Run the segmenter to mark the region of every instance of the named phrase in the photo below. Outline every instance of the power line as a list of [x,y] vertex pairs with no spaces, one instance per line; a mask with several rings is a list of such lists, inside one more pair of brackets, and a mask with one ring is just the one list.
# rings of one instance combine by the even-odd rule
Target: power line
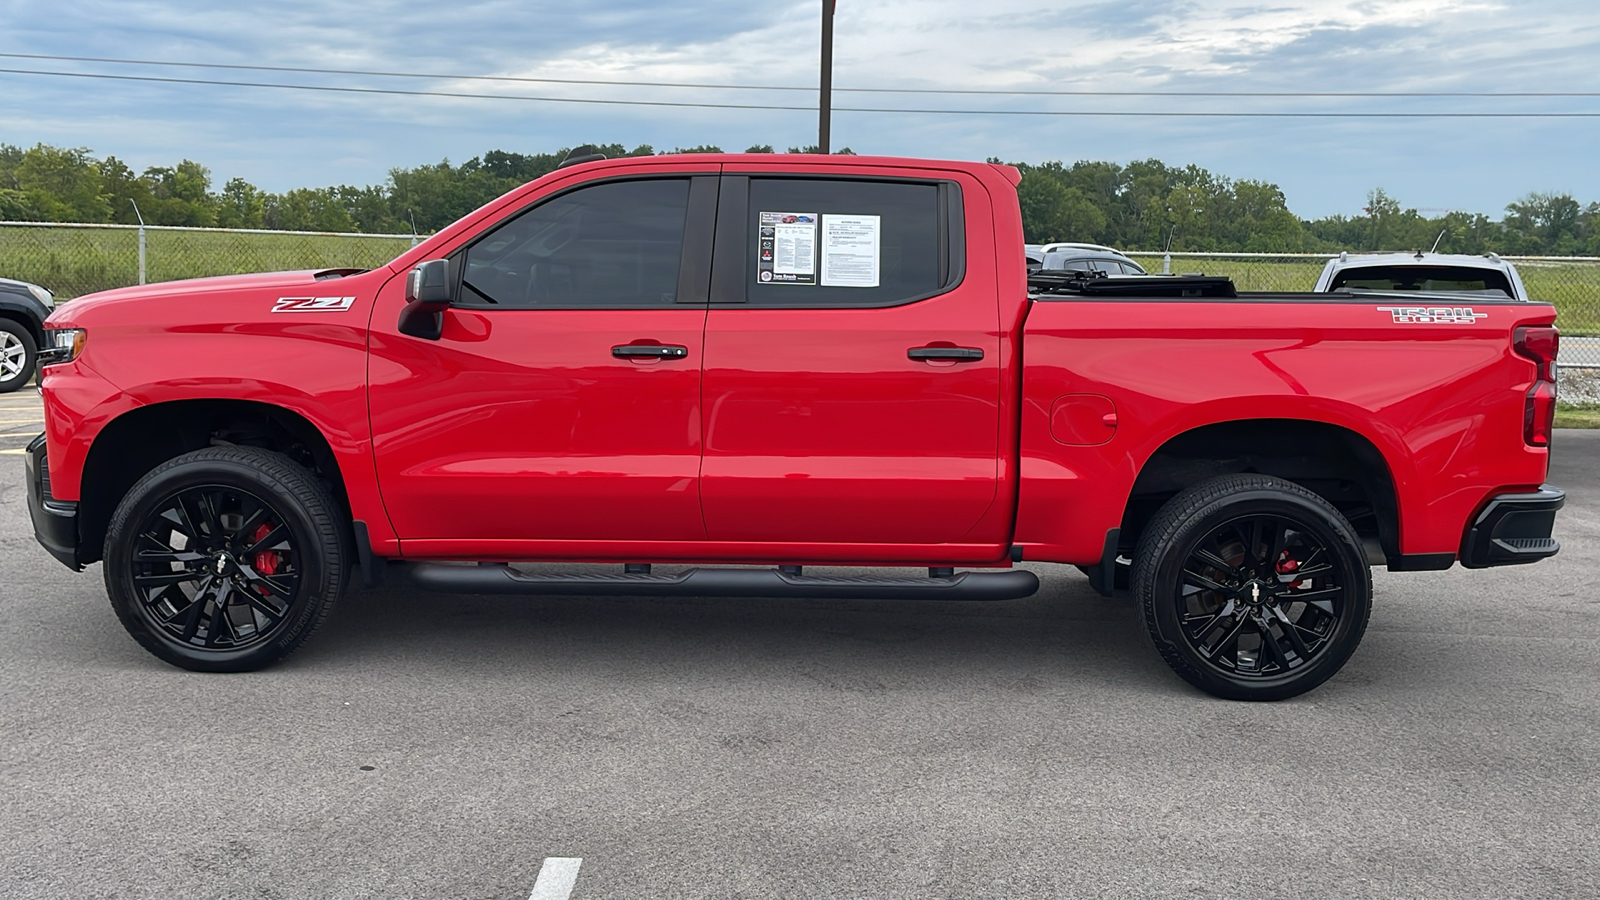
[[[262,88],[339,93],[435,97],[466,99],[506,100],[595,105],[787,111],[814,112],[815,106],[571,98],[456,92],[235,81],[0,68],[0,74],[17,74],[106,80]],[[835,111],[860,113],[982,116],[1068,117],[1244,118],[1505,118],[1600,118],[1600,112],[1276,112],[1027,110],[835,107]]]
[[[659,81],[623,81],[380,71],[368,70],[165,61],[14,53],[0,53],[0,58],[28,59],[132,65],[401,78],[522,83],[764,91],[812,92],[816,88],[800,86],[703,83]],[[1349,92],[1068,90],[905,88],[858,88],[836,87],[835,92],[886,94],[927,94],[1016,96],[1191,97],[1268,98],[1600,98],[1600,92],[1461,92],[1439,91]]]

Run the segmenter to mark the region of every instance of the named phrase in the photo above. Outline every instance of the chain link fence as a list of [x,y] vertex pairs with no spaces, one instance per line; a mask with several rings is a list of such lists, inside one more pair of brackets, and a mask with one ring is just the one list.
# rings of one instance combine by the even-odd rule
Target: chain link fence
[[[1517,267],[1532,300],[1551,302],[1558,308],[1558,324],[1563,335],[1559,362],[1564,366],[1600,367],[1600,257],[1507,257],[1502,257]],[[1338,254],[1192,253],[1148,254],[1135,252],[1128,254],[1149,272],[1198,273],[1229,276],[1242,291],[1309,291],[1314,287],[1325,264]]]
[[[415,236],[194,228],[162,226],[100,225],[0,222],[0,275],[44,285],[63,300],[106,289],[144,283],[229,274],[343,267],[372,268],[384,265],[417,243]],[[1561,365],[1600,368],[1600,257],[1505,257],[1516,265],[1532,298],[1556,304],[1563,335]],[[1148,270],[1230,276],[1243,291],[1304,291],[1312,289],[1330,254],[1174,253],[1168,254],[1130,254]]]
[[218,229],[158,226],[0,222],[0,276],[31,282],[49,288],[62,300],[116,287],[209,276],[341,267],[374,268],[386,264],[418,242],[414,236]]

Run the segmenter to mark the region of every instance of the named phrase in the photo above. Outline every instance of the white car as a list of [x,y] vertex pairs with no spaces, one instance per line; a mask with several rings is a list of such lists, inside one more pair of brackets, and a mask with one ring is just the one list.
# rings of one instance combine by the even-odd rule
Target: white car
[[1320,291],[1351,289],[1395,291],[1421,291],[1490,294],[1524,301],[1529,298],[1515,266],[1494,254],[1480,256],[1419,252],[1413,253],[1341,254],[1327,263],[1313,290]]

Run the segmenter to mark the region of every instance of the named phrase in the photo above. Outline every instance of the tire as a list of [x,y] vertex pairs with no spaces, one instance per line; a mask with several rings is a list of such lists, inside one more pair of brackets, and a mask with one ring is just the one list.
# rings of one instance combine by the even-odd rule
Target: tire
[[1359,645],[1371,613],[1372,583],[1366,555],[1353,528],[1337,509],[1317,494],[1282,478],[1250,474],[1216,477],[1179,493],[1162,507],[1141,534],[1135,553],[1131,591],[1144,613],[1148,633],[1158,651],[1177,674],[1201,690],[1227,700],[1278,701],[1310,691],[1338,672]]
[[32,334],[21,324],[12,319],[0,318],[0,393],[7,393],[19,389],[31,379],[37,367],[38,349]]
[[191,452],[163,463],[139,480],[118,505],[109,525],[104,550],[104,575],[110,603],[130,635],[150,653],[176,666],[196,671],[229,672],[255,671],[279,661],[301,645],[328,616],[348,586],[353,560],[346,525],[328,488],[310,472],[280,454],[252,447],[218,446]]

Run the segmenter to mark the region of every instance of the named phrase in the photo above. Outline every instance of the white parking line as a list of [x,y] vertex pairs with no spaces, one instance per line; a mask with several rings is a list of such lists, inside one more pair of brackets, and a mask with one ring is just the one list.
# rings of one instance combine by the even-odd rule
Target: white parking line
[[545,859],[532,890],[529,900],[567,900],[573,889],[582,862],[582,858],[565,858],[554,857]]

